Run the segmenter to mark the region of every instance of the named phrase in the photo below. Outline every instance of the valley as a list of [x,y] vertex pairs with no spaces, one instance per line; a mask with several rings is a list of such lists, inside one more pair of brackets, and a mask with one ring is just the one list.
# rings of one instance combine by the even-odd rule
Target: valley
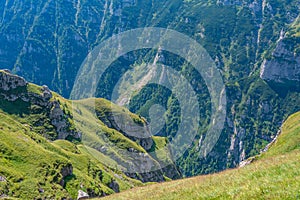
[[[12,0],[2,0],[0,4],[0,189],[0,198],[41,199],[76,199],[80,193],[91,198],[104,197],[108,199],[220,199],[299,199],[299,164],[300,58],[300,2],[296,0],[83,0]],[[112,62],[99,77],[90,78],[94,70],[81,70],[86,65],[94,69],[105,67],[94,64],[98,60],[105,61],[129,47],[118,44],[121,34],[136,30],[147,30],[152,27],[175,31],[196,42],[204,49],[197,58],[210,57],[202,60],[200,68],[209,63],[220,76],[223,84],[217,84],[216,77],[211,75],[211,80],[225,97],[211,98],[219,95],[212,91],[205,77],[185,58],[170,51],[162,50],[160,45],[150,48],[137,49],[123,54]],[[165,87],[162,83],[175,83],[175,88],[185,87],[183,78],[196,96],[191,98],[188,89],[179,92],[179,97],[189,99],[183,105],[172,89]],[[96,90],[93,94],[87,92],[90,88],[80,91],[75,87],[77,83],[95,83],[91,88]],[[108,46],[111,55],[96,50],[112,38],[116,45]],[[215,103],[219,112],[224,107],[225,123],[213,116]],[[208,133],[213,123],[223,128],[211,139]],[[184,107],[196,112],[193,116],[183,117]],[[143,35],[136,36],[132,41],[150,42]],[[181,75],[182,79],[170,77],[169,69]],[[187,51],[189,56],[196,52],[190,48],[172,46]],[[193,132],[197,133],[193,138],[185,137]],[[149,83],[156,76],[158,84]],[[180,151],[180,156],[176,157],[174,149]],[[207,145],[207,140],[212,141],[213,145]],[[190,139],[188,144],[183,142],[186,138]],[[164,40],[154,36],[160,43]],[[85,98],[73,98],[74,90],[76,96]],[[271,149],[263,152],[269,144]],[[281,129],[283,134],[276,138]],[[239,167],[249,161],[249,165]],[[186,134],[182,130],[191,130]],[[114,100],[115,94],[120,96]]]

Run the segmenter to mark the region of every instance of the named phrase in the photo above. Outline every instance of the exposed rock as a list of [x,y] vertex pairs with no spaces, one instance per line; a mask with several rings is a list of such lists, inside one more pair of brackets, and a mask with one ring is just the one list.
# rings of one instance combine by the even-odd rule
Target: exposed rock
[[64,113],[60,107],[60,106],[59,102],[55,101],[53,102],[53,106],[50,112],[50,117],[52,125],[54,125],[58,134],[58,139],[65,139],[69,133],[67,133],[67,124],[65,119],[64,118]]
[[52,94],[49,88],[47,88],[49,87],[45,85],[42,87],[43,95],[43,96],[45,100],[50,100],[52,98]]
[[[45,85],[40,88],[41,93],[29,92],[25,86],[28,84],[22,77],[20,77],[4,70],[0,70],[0,98],[4,98],[6,100],[11,102],[15,101],[19,99],[32,105],[36,105],[42,107],[48,115],[49,114],[51,120],[51,124],[55,127],[58,134],[57,138],[50,138],[53,139],[65,139],[70,135],[74,137],[79,139],[81,137],[81,133],[76,131],[77,130],[70,131],[69,128],[71,125],[67,119],[71,117],[65,113],[60,107],[60,103],[55,100],[51,100],[53,95],[49,88]],[[14,91],[15,89],[19,89],[15,92]]]
[[79,189],[78,194],[77,200],[79,200],[88,199],[89,197],[89,195],[85,192],[81,190],[80,191]]
[[130,177],[136,179],[137,179],[143,182],[160,182],[164,181],[163,171],[162,170],[160,164],[147,153],[133,153],[135,154],[130,153],[128,156],[128,160],[124,161],[123,159],[119,159],[118,157],[114,157],[115,160],[119,163],[121,163],[121,166],[125,168],[129,172],[125,173],[125,174]]
[[162,169],[162,170],[164,173],[164,175],[173,180],[174,180],[178,179],[182,177],[182,173],[181,175],[179,168],[178,170],[175,164],[171,164],[167,166]]
[[0,176],[0,182],[6,182],[6,178],[4,176]]
[[139,140],[141,141],[139,142],[142,147],[146,150],[148,150],[146,151],[150,150],[153,145],[153,143],[154,143],[152,138],[144,138]]
[[245,154],[244,144],[243,141],[246,135],[246,129],[241,126],[239,121],[237,120],[234,121],[233,130],[234,135],[231,135],[230,145],[228,150],[227,157],[233,159],[234,166],[235,165],[236,165],[245,159],[246,155]]
[[118,174],[114,174],[114,177],[118,178],[116,179],[124,180],[123,176],[122,176]]
[[19,87],[23,87],[27,85],[27,83],[24,78],[20,77],[19,76],[8,73],[7,72],[2,70],[4,72],[0,73],[0,90],[9,91],[7,90],[15,89]]
[[278,86],[293,87],[300,87],[300,55],[294,54],[291,47],[286,43],[284,39],[281,39],[278,43],[275,50],[272,55],[272,58],[269,60],[264,60],[261,68],[260,77],[266,81],[274,84]]
[[128,176],[134,179],[140,180],[141,181],[145,183],[146,182],[163,182],[164,180],[163,174],[162,170],[158,170],[156,171],[152,171],[144,173],[124,173]]
[[255,157],[252,157],[248,159],[241,162],[240,163],[239,168],[245,167],[246,166],[250,164],[254,161]]
[[99,117],[101,121],[102,121],[109,127],[117,130],[130,139],[136,141],[146,150],[150,150],[153,145],[153,139],[151,138],[151,134],[149,130],[149,128],[147,124],[137,124],[130,118],[125,114],[121,116],[116,115],[115,116],[113,112],[111,113],[107,113],[105,117],[100,117],[102,115],[99,115]]
[[38,189],[39,193],[44,193],[45,192],[43,188],[40,188]]
[[73,166],[70,164],[68,164],[61,169],[61,173],[64,178],[73,174]]
[[120,192],[118,181],[117,183],[115,180],[111,180],[111,181],[108,186],[110,188],[115,192],[117,193]]
[[65,139],[69,136],[73,136],[75,138],[81,138],[81,133],[76,131],[71,132],[68,129],[70,125],[68,121],[67,122],[67,117],[68,117],[61,108],[60,103],[57,101],[53,101],[51,105],[52,105],[52,107],[50,113],[51,124],[55,127],[58,134],[57,140],[58,139]]
[[65,182],[64,180],[67,176],[71,176],[73,173],[73,168],[72,164],[67,164],[66,166],[62,167],[60,174],[62,175],[62,178],[60,182],[60,185],[64,187],[65,186]]

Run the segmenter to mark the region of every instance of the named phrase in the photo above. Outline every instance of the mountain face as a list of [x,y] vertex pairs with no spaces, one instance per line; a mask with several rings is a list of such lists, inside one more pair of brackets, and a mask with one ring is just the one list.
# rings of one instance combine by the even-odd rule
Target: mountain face
[[299,29],[300,21],[299,16],[289,29],[287,33],[283,34],[277,42],[276,47],[272,53],[270,57],[265,59],[261,69],[261,78],[272,84],[276,85],[280,87],[299,89],[300,83],[300,58],[299,54],[300,48],[300,42]]
[[[111,118],[112,112],[122,119],[125,115],[126,110],[115,105],[104,99],[87,99],[75,102],[78,113],[71,112],[72,102],[51,91],[45,86],[38,86],[28,82],[23,78],[12,74],[7,70],[0,70],[0,114],[1,118],[0,127],[0,197],[14,197],[24,199],[32,199],[39,198],[43,199],[76,198],[78,194],[94,197],[104,196],[139,185],[143,182],[160,182],[181,177],[181,175],[173,164],[169,162],[170,158],[168,152],[164,151],[164,157],[154,155],[156,150],[163,149],[166,144],[165,139],[160,137],[142,139],[130,138],[120,131],[113,125],[114,121]],[[86,123],[89,119],[84,120],[83,117],[74,117],[77,115],[88,116],[92,104],[96,105],[97,120],[95,124],[89,123],[88,129],[79,128],[75,126],[79,119]],[[132,166],[137,173],[123,171],[117,167],[117,163],[123,162],[129,166],[133,158],[122,152],[125,151],[136,152],[135,157],[140,156],[141,165]],[[143,172],[139,168],[153,167],[154,164],[160,166],[155,170]],[[145,121],[132,113],[130,115],[137,121],[144,125]],[[94,131],[90,135],[92,129],[97,129],[97,136]],[[109,142],[114,143],[114,147],[108,146]],[[98,134],[101,129],[102,135]]]
[[[209,94],[202,78],[188,69],[180,66],[177,70],[182,72],[189,81],[198,80],[194,84],[202,110],[200,132],[190,148],[176,163],[184,176],[209,173],[236,166],[245,159],[256,154],[275,137],[277,130],[288,115],[299,110],[300,96],[297,89],[299,85],[299,1],[265,0],[247,0],[239,1],[217,0],[203,1],[159,0],[148,1],[138,0],[115,0],[97,1],[91,0],[57,1],[16,1],[1,1],[0,12],[2,17],[0,25],[0,68],[7,68],[33,82],[42,85],[46,85],[68,98],[78,70],[85,57],[93,48],[112,35],[135,28],[153,26],[173,29],[185,34],[198,41],[207,51],[218,67],[226,86],[227,102],[227,115],[224,129],[214,149],[204,158],[199,158],[197,153],[205,134],[210,118],[210,105]],[[148,109],[155,103],[163,104],[167,111],[166,124],[160,135],[171,140],[179,125],[178,104],[165,88],[147,87],[134,97],[127,108],[147,118],[149,114]],[[134,66],[136,60],[140,63],[151,60],[157,52],[150,51],[145,53],[134,52],[117,60],[104,77],[98,88],[98,97],[110,99],[111,90],[123,74]],[[162,60],[162,64],[171,65],[181,63],[180,58]],[[167,52],[162,56],[173,58]],[[65,136],[63,132],[57,135]]]
[[[92,49],[103,40],[117,33],[139,27],[154,26],[174,29],[197,39],[207,50],[211,55],[213,59],[217,59],[222,68],[230,73],[229,79],[240,78],[239,72],[243,77],[248,75],[255,70],[256,63],[260,58],[262,53],[280,37],[280,31],[285,31],[290,23],[298,17],[299,4],[296,0],[287,3],[280,1],[199,1],[159,1],[147,2],[135,0],[119,0],[93,1],[77,0],[64,2],[60,1],[51,1],[47,2],[39,1],[34,2],[27,0],[25,1],[1,2],[0,9],[2,16],[0,34],[1,47],[0,56],[1,67],[10,69],[28,79],[41,85],[45,84],[67,97],[71,90],[77,71],[83,60]],[[242,64],[242,69],[238,68]]]

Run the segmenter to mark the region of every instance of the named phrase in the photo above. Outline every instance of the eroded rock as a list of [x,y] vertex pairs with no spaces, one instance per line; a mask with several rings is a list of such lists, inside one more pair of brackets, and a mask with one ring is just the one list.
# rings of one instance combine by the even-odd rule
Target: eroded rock
[[119,185],[117,181],[113,180],[111,180],[111,181],[108,186],[109,186],[109,189],[110,187],[113,191],[117,193],[120,192]]
[[272,55],[272,59],[265,59],[261,67],[260,77],[264,80],[270,83],[274,84],[278,86],[283,86],[287,87],[294,88],[294,87],[299,88],[300,84],[300,55],[295,54],[289,44],[282,38],[278,43]]
[[0,89],[6,91],[13,89],[15,89],[19,87],[23,87],[27,85],[27,83],[24,78],[12,74],[2,70],[4,72],[0,73]]
[[74,175],[73,174],[73,168],[72,164],[67,164],[67,165],[62,167],[60,173],[62,177],[61,182],[60,180],[60,185],[64,187],[65,185],[65,181],[64,179],[68,176]]
[[77,200],[79,200],[88,199],[89,197],[89,195],[85,192],[81,190],[80,191],[79,189],[78,194]]

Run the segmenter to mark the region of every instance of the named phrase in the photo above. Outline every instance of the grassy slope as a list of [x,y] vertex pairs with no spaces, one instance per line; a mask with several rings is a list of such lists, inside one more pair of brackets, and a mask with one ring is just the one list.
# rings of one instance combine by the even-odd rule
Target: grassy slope
[[[39,197],[69,197],[76,198],[78,190],[81,189],[85,191],[94,190],[95,195],[108,194],[115,193],[112,189],[108,187],[112,180],[116,180],[120,186],[120,191],[125,190],[135,186],[142,185],[141,182],[127,177],[115,167],[118,164],[112,159],[117,157],[121,160],[127,160],[128,158],[118,152],[118,148],[122,149],[132,148],[140,152],[147,152],[138,143],[131,140],[115,129],[107,127],[100,119],[92,117],[94,108],[105,121],[112,111],[117,116],[123,117],[129,115],[135,122],[140,124],[145,123],[144,119],[134,114],[130,113],[127,109],[119,107],[104,99],[89,99],[73,102],[63,98],[54,92],[51,101],[57,100],[68,119],[72,128],[79,128],[83,132],[87,139],[83,142],[76,141],[73,143],[63,140],[57,140],[52,142],[41,135],[55,135],[55,129],[50,123],[47,108],[40,108],[37,111],[33,110],[37,107],[33,102],[28,103],[18,100],[14,102],[10,102],[0,97],[0,176],[7,178],[7,182],[0,182],[0,196],[3,194],[24,199],[31,199]],[[26,87],[19,88],[6,92],[16,94],[25,93],[38,95],[42,95],[41,87],[37,85],[29,83]],[[61,168],[70,163],[73,167],[73,176],[64,178],[66,183],[63,188],[59,183],[62,178],[60,174]],[[110,140],[117,148],[108,149],[105,154],[88,147],[86,145],[91,146],[95,145],[100,147],[106,145]],[[153,140],[161,145],[156,145],[156,148],[163,148],[164,144],[160,144],[162,139],[158,137]],[[75,106],[76,110],[80,110],[80,113],[72,112],[72,106]],[[39,193],[38,188],[44,189],[45,193]],[[100,131],[104,136],[94,134]],[[84,122],[79,124],[77,120]],[[7,73],[1,70],[0,73]],[[42,123],[39,122],[43,119]]]
[[104,198],[117,200],[126,199],[130,200],[137,199],[169,200],[174,199],[188,200],[199,199],[295,199],[300,198],[300,112],[291,116],[284,124],[282,128],[282,133],[275,144],[273,144],[269,151],[258,157],[255,162],[242,168],[229,170],[216,174],[197,177],[153,185],[145,187],[137,188],[115,195]]
[[[141,182],[127,177],[121,172],[115,169],[109,167],[101,163],[115,162],[107,156],[97,151],[89,149],[81,143],[77,142],[76,144],[63,140],[57,140],[52,142],[44,138],[40,132],[44,132],[50,134],[46,127],[45,121],[38,127],[35,126],[36,122],[40,121],[42,117],[48,119],[47,112],[44,108],[36,114],[32,112],[36,105],[18,100],[14,102],[9,102],[0,97],[0,176],[5,177],[7,181],[0,182],[0,196],[3,194],[13,197],[17,197],[23,199],[31,199],[39,197],[53,197],[57,198],[68,197],[76,198],[78,190],[81,189],[85,191],[94,190],[95,195],[108,194],[114,193],[114,191],[108,187],[112,180],[116,180],[120,186],[120,191],[125,190],[137,185],[141,185]],[[127,138],[115,130],[107,128],[99,119],[97,125],[101,124],[109,139],[119,141],[118,145],[127,147],[131,147],[141,151],[145,151],[141,146]],[[29,83],[26,87],[8,91],[10,93],[29,93],[38,95],[42,94],[40,86]],[[57,100],[66,114],[71,115],[71,102],[55,93],[53,93],[53,97],[50,101]],[[59,184],[61,177],[60,170],[68,164],[72,164],[73,168],[73,176],[64,178],[66,183],[64,187]],[[95,109],[104,113],[110,106],[104,99],[95,99],[96,105],[101,105]],[[45,193],[39,193],[38,188],[44,189]],[[69,118],[69,122],[74,125],[73,119]],[[138,116],[131,114],[137,121]],[[120,108],[116,108],[116,112],[120,112]],[[0,73],[7,73],[1,70]],[[55,130],[50,126],[51,131]],[[114,136],[110,136],[113,132]]]
[[[52,143],[41,136],[33,132],[26,126],[16,121],[10,116],[0,111],[1,120],[0,125],[0,175],[5,176],[8,182],[0,182],[0,193],[3,191],[10,196],[16,196],[23,199],[32,199],[35,197],[47,197],[54,196],[57,198],[68,197],[70,193],[73,198],[77,197],[77,192],[80,188],[80,184],[84,185],[83,190],[87,190],[87,188],[101,188],[105,193],[110,194],[114,192],[106,186],[111,182],[111,178],[116,179],[115,174],[118,174],[123,180],[117,178],[121,191],[136,185],[142,184],[137,181],[129,179],[121,173],[110,169],[104,166],[89,154],[82,145],[75,145],[67,141],[58,140]],[[55,179],[55,175],[59,174],[61,167],[65,165],[70,162],[73,166],[73,176],[67,178],[66,185],[63,189]],[[103,173],[102,180],[93,177],[95,172],[95,176],[100,169]],[[38,188],[44,189],[45,193],[41,194],[38,192]],[[60,167],[55,167],[56,164]]]

